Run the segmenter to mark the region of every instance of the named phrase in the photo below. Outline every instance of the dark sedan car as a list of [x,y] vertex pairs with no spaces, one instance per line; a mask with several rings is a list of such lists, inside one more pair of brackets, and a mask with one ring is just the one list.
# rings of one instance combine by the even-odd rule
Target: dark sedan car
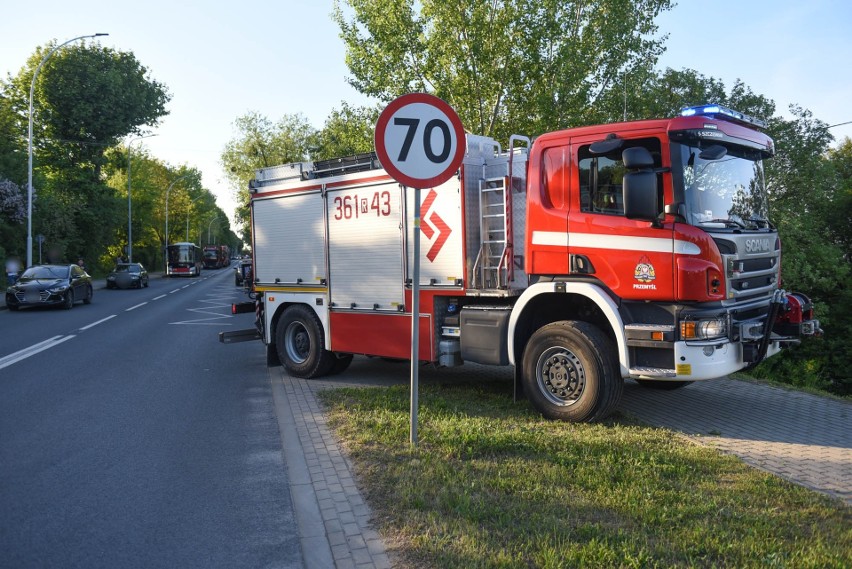
[[107,277],[106,284],[107,288],[140,288],[149,286],[149,278],[147,270],[139,263],[118,263]]
[[74,264],[61,265],[57,264],[30,267],[23,273],[15,284],[7,288],[5,299],[7,307],[11,310],[17,310],[22,307],[31,306],[62,305],[65,309],[70,309],[76,301],[81,300],[86,304],[91,303],[93,295],[92,279],[82,268]]

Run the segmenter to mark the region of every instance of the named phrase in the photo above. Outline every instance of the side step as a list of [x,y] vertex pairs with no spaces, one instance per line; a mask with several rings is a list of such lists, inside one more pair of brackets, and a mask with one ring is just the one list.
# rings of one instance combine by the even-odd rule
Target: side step
[[648,367],[636,367],[629,369],[629,374],[631,378],[645,379],[666,378],[674,378],[678,376],[675,369],[668,369]]
[[219,341],[226,344],[244,342],[263,339],[260,333],[255,327],[251,329],[219,332]]

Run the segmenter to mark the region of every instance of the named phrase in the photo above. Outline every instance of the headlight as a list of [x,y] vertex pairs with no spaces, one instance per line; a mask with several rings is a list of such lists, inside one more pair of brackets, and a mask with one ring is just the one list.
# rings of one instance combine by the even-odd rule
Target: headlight
[[680,325],[681,338],[684,340],[700,340],[713,339],[727,336],[727,324],[726,319],[716,318],[714,319],[706,319],[682,321]]
[[58,285],[47,289],[48,291],[49,292],[55,294],[64,292],[69,288],[68,285]]

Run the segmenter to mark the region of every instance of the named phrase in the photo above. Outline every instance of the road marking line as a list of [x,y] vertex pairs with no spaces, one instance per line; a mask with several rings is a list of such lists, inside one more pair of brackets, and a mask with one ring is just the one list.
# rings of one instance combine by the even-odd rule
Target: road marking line
[[173,294],[181,290],[180,288],[176,289],[175,289],[169,292],[168,294]]
[[138,304],[129,308],[125,310],[126,312],[131,311],[147,304],[147,302],[143,302],[143,303]]
[[167,296],[168,295],[165,294],[158,296],[152,299],[152,301],[154,301],[163,298]]
[[190,287],[189,286],[191,285],[186,285],[182,287],[180,288],[183,289]]
[[4,357],[0,359],[0,369],[7,367],[19,361],[48,349],[75,337],[75,335],[69,335],[67,336],[56,336],[54,337]]
[[81,331],[83,331],[93,327],[109,320],[117,316],[115,315],[111,315],[107,317],[97,321],[79,329]]

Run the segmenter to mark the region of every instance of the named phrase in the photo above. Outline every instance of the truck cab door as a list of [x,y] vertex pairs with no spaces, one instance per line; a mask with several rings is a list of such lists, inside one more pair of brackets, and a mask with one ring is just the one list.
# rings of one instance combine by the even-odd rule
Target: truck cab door
[[[655,169],[662,166],[661,141],[655,137],[626,139],[621,146],[603,153],[595,152],[591,143],[602,137],[598,135],[587,140],[571,140],[572,163],[576,165],[571,174],[571,206],[568,218],[568,245],[573,273],[580,273],[596,279],[620,298],[632,300],[668,300],[674,298],[673,264],[674,260],[673,226],[641,219],[628,219],[625,214],[623,184],[626,168],[622,157],[625,149],[640,146],[646,148],[653,158]],[[657,206],[662,212],[663,194],[662,173],[656,173],[658,191]]]

